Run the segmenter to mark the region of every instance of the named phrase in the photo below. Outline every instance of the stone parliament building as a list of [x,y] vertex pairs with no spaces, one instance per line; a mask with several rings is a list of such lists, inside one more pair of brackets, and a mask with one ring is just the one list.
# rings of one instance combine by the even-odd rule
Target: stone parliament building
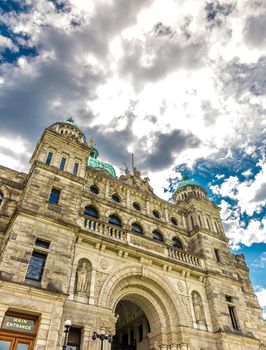
[[[170,203],[153,194],[148,178],[141,178],[140,173],[135,169],[117,177],[112,166],[99,160],[99,154],[92,140],[88,144],[82,131],[70,120],[52,125],[45,130],[30,160],[30,172],[26,174],[1,166],[0,171],[0,350],[62,350],[64,338],[64,325],[66,320],[72,320],[67,346],[68,350],[106,350],[266,350],[266,327],[262,317],[262,312],[252,287],[243,255],[234,255],[230,253],[227,239],[220,220],[219,209],[207,196],[206,192],[196,181],[185,179],[179,183]],[[94,330],[99,334],[113,335],[113,342],[92,340]]]

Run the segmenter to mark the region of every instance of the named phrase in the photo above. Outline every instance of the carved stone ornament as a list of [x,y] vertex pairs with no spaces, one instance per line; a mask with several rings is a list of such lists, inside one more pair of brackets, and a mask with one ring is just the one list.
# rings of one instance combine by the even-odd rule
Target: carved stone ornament
[[185,291],[185,287],[184,282],[179,280],[177,283],[177,287],[180,292],[183,293]]
[[137,245],[143,248],[156,251],[162,253],[164,253],[164,247],[141,239],[132,236],[130,237],[130,241],[133,245]]
[[86,263],[86,262],[83,261],[77,270],[76,287],[76,291],[79,293],[86,293],[88,285],[88,280],[89,276],[88,271],[88,267]]
[[108,267],[108,261],[106,259],[102,259],[100,264],[102,268],[103,269],[107,269]]

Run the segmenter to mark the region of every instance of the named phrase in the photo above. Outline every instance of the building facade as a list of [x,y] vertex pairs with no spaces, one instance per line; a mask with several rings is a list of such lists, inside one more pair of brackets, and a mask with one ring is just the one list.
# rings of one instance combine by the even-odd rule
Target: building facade
[[[100,161],[98,152],[92,140],[88,144],[83,133],[71,120],[56,123],[46,129],[36,147],[30,161],[30,172],[26,174],[0,166],[0,350],[61,350],[64,339],[64,325],[66,320],[72,320],[68,342],[68,350],[97,350],[102,348],[106,350],[266,350],[266,329],[261,310],[251,284],[243,255],[234,255],[230,253],[217,206],[208,199],[206,191],[195,181],[186,179],[179,183],[171,203],[163,200],[154,194],[148,178],[141,178],[140,173],[135,169],[117,177],[111,165]],[[113,335],[113,342],[92,340],[94,330],[99,334]]]

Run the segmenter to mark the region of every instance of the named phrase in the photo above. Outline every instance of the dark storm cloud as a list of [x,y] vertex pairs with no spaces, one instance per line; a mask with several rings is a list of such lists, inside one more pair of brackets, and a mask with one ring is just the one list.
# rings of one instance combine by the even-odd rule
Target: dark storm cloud
[[[71,14],[64,14],[69,21],[69,30],[64,30],[52,25],[46,18],[54,11],[53,15],[61,16],[61,12],[67,12],[67,2],[59,1],[53,1],[54,9],[50,5],[42,17],[42,23],[36,26],[36,31],[41,30],[36,42],[39,56],[31,60],[29,68],[25,69],[7,64],[2,65],[0,72],[5,81],[0,93],[1,134],[19,132],[21,136],[35,143],[43,128],[57,120],[63,120],[71,116],[79,120],[84,118],[88,122],[94,117],[88,108],[88,102],[96,97],[96,91],[99,86],[104,83],[108,74],[108,65],[109,43],[113,36],[120,32],[124,27],[133,23],[140,8],[149,4],[150,0],[136,0],[128,1],[118,0],[111,4],[101,4],[97,6],[94,16],[88,19],[82,17],[77,18]],[[20,21],[19,13],[10,18],[6,17],[6,25],[10,26],[10,31],[14,32],[12,26],[16,27]],[[103,68],[99,68],[99,64],[93,65],[87,64],[86,57],[90,53],[97,57]],[[30,22],[34,13],[28,13]],[[26,23],[26,16],[24,12],[22,20]],[[73,20],[80,24],[73,27]],[[48,54],[47,58],[43,58],[43,54]]]
[[139,158],[138,166],[142,169],[149,170],[162,170],[170,166],[173,162],[175,154],[180,153],[186,149],[191,148],[197,148],[200,144],[200,140],[194,135],[190,133],[185,133],[180,130],[174,130],[167,134],[157,132],[152,135],[153,145],[151,148],[152,152],[148,154],[144,152],[141,147],[143,143],[144,149],[148,149],[145,144],[148,138],[143,138],[138,144],[138,148],[136,152],[137,158]]
[[[99,158],[104,159],[118,167],[123,167],[124,162],[130,165],[131,159],[131,153],[127,151],[128,146],[133,145],[135,158],[135,161],[137,168],[145,172],[152,170],[162,170],[170,166],[174,159],[175,154],[183,152],[186,149],[199,147],[201,141],[194,135],[190,133],[186,133],[180,130],[174,130],[168,133],[153,132],[147,131],[146,135],[136,141],[136,137],[133,132],[132,127],[136,116],[130,109],[124,114],[114,119],[108,127],[110,127],[110,131],[105,129],[103,125],[97,125],[92,128],[88,127],[84,130],[87,135],[93,135],[98,150],[100,154]],[[115,128],[121,121],[126,122],[125,127],[121,130],[116,130]],[[149,144],[149,149],[146,145]]]
[[244,93],[248,92],[254,95],[258,96],[266,94],[266,79],[265,75],[266,67],[266,57],[262,55],[256,63],[247,64],[245,63],[240,63],[238,59],[235,59],[225,65],[223,69],[221,69],[219,78],[224,85],[224,90],[225,94],[232,95],[236,97],[241,97]]
[[133,82],[136,88],[141,87],[144,82],[154,82],[166,77],[166,75],[180,68],[192,69],[196,69],[204,65],[203,60],[206,54],[207,45],[205,39],[200,36],[198,37],[194,36],[193,39],[189,39],[187,27],[185,33],[183,32],[179,35],[170,28],[160,23],[155,26],[153,31],[147,34],[145,42],[138,40],[123,40],[123,48],[124,54],[119,63],[121,76],[129,77]]

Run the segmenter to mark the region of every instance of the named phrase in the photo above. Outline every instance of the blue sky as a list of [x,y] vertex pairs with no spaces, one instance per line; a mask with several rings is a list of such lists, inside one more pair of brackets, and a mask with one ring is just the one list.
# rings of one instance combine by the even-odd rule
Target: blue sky
[[208,190],[209,195],[221,208],[221,216],[233,252],[245,254],[254,286],[262,306],[266,309],[266,178],[265,141],[266,119],[266,38],[266,3],[262,0],[253,1],[245,0],[131,0],[98,0],[93,1],[71,0],[3,0],[0,4],[0,163],[18,170],[27,171],[29,158],[44,128],[56,121],[73,117],[88,137],[93,135],[103,160],[112,163],[119,172],[124,162],[130,164],[131,152],[135,154],[135,163],[144,176],[149,176],[151,184],[159,196],[168,199],[170,191],[184,173],[197,180]]

